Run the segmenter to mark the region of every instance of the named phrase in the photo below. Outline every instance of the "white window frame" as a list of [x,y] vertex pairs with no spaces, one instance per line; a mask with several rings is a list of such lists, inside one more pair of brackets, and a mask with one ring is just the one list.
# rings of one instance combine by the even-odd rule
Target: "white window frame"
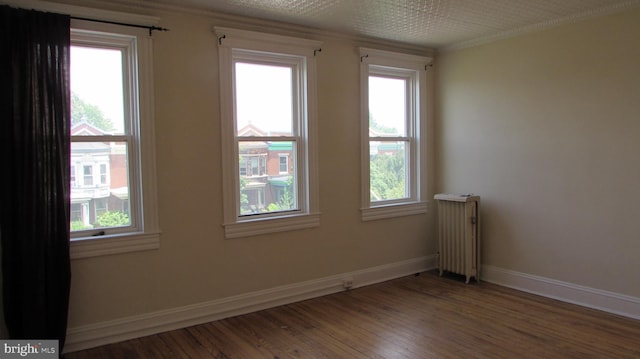
[[[425,172],[422,159],[425,151],[424,130],[426,126],[426,72],[428,64],[432,63],[432,58],[361,47],[359,48],[360,56],[361,119],[361,215],[363,221],[367,221],[426,213],[427,209],[426,190],[424,186]],[[408,198],[372,202],[370,196],[370,141],[379,137],[370,137],[369,126],[369,75],[376,75],[407,79],[407,114],[406,135],[396,137],[383,137],[388,141],[393,139],[406,143],[406,161],[408,161],[408,172],[405,177],[408,194]]]
[[[316,54],[322,44],[318,41],[215,26],[214,31],[217,37],[219,58],[221,117],[223,168],[231,170],[223,171],[223,183],[224,229],[226,238],[234,238],[316,227],[320,224],[318,192],[317,128],[316,121],[317,104],[316,95]],[[253,216],[241,216],[239,196],[239,161],[237,127],[234,105],[234,59],[240,57],[251,58],[255,60],[295,62],[298,69],[300,103],[294,105],[299,110],[299,122],[294,125],[294,142],[297,146],[296,156],[298,207],[297,211],[275,212]],[[268,141],[268,137],[259,137],[263,141]],[[289,137],[278,138],[273,140],[284,140]]]
[[[153,112],[152,53],[152,41],[147,30],[79,20],[71,20],[71,44],[76,45],[123,49],[125,53],[123,67],[125,87],[125,104],[127,133],[122,136],[74,136],[72,141],[100,141],[121,142],[124,138],[128,142],[129,196],[131,225],[126,227],[71,232],[71,259],[145,250],[158,249],[160,244],[160,235],[157,210],[155,147]],[[138,23],[157,23],[158,19],[153,17],[122,14],[122,21]],[[59,10],[82,16],[87,9],[76,7],[63,7]],[[100,18],[102,12],[94,10],[92,18]],[[108,16],[112,19],[121,13],[109,12]]]

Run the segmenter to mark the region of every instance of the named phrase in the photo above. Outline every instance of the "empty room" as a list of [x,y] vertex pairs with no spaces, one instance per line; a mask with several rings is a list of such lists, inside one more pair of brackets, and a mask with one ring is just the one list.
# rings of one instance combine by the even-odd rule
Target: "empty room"
[[2,55],[1,151],[5,156],[0,205],[2,280],[0,335],[10,355],[50,343],[66,358],[566,358],[640,358],[640,208],[640,0],[468,0],[343,0],[327,1],[227,0],[0,0]]

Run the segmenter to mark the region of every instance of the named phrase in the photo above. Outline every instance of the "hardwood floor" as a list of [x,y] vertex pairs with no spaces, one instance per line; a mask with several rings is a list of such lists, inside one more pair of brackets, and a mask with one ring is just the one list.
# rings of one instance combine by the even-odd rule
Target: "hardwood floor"
[[466,284],[455,276],[439,277],[434,271],[379,284],[183,329],[68,354],[66,359],[103,358],[327,358],[580,358],[640,358],[640,321],[625,318],[517,291],[483,282]]

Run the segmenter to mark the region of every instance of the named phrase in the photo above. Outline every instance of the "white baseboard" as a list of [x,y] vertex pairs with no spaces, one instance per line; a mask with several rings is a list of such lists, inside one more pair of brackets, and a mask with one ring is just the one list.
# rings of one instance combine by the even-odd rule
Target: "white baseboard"
[[640,319],[640,298],[617,293],[574,284],[552,279],[509,270],[484,264],[482,267],[482,280],[503,286],[579,305],[635,319]]
[[258,291],[191,305],[87,325],[69,328],[64,352],[72,352],[112,343],[159,333],[195,325],[291,303],[344,291],[343,280],[351,280],[354,288],[373,284],[437,268],[437,255],[431,255],[342,274]]

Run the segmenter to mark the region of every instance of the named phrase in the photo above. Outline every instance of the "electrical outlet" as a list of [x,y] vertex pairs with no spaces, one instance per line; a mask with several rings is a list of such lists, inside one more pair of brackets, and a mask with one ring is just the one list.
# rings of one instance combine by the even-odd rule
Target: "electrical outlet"
[[343,288],[348,289],[352,288],[353,286],[353,279],[351,278],[346,278],[342,280]]

